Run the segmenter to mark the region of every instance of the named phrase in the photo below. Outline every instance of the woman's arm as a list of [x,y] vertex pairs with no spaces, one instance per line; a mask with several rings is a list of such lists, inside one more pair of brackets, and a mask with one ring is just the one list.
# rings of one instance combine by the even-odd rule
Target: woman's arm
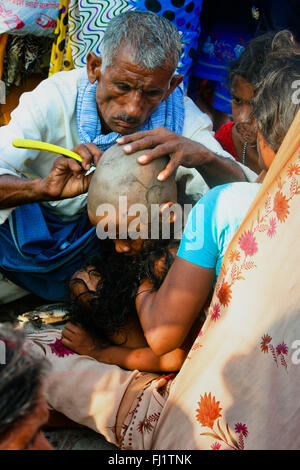
[[204,268],[181,258],[177,257],[176,258],[166,277],[160,289],[156,292],[151,291],[152,286],[148,280],[144,281],[140,286],[136,300],[136,306],[140,322],[148,344],[155,354],[159,356],[163,355],[180,347],[184,341],[197,317],[201,311],[205,303],[212,288],[215,274],[214,269]]
[[135,348],[130,348],[122,346],[111,346],[103,349],[98,346],[94,338],[88,333],[80,327],[69,322],[66,326],[62,333],[62,344],[80,355],[86,355],[104,363],[116,365],[125,369],[132,370],[136,369],[151,372],[169,372],[178,371],[181,367],[185,359],[187,352],[183,349],[179,348],[171,352],[158,357],[153,352],[149,347]]
[[92,356],[100,362],[117,365],[122,368],[130,370],[138,369],[147,372],[172,372],[180,370],[181,367],[186,357],[187,352],[179,348],[161,356],[156,356],[153,352],[150,347],[133,349],[120,346],[112,346],[105,349],[100,349]]

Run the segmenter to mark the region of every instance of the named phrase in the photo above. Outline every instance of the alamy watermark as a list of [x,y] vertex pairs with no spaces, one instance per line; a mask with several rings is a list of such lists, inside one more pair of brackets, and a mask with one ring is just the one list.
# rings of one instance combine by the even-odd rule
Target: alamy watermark
[[1,80],[0,81],[0,104],[5,104],[6,102],[6,87],[5,83]]
[[293,364],[298,365],[300,364],[300,340],[294,340],[291,347],[293,349],[295,349],[296,350],[292,353],[291,360]]
[[204,226],[204,207],[201,205],[197,206],[197,210],[191,211],[193,205],[189,204],[181,205],[177,203],[157,204],[151,204],[150,208],[142,204],[133,204],[128,206],[127,196],[120,196],[117,210],[114,205],[108,203],[99,205],[96,211],[96,215],[98,220],[96,232],[99,239],[103,240],[108,238],[114,240],[116,239],[125,240],[129,239],[136,240],[140,238],[144,240],[157,240],[162,239],[166,240],[174,238],[178,239],[182,238],[184,228],[188,222],[188,229],[186,232],[186,250],[198,250],[202,248],[204,244],[204,232],[198,228]]
[[295,80],[292,84],[292,89],[296,89],[295,90],[292,94],[292,103],[296,105],[299,105],[300,103],[300,80]]
[[6,364],[6,345],[4,341],[0,340],[0,365]]

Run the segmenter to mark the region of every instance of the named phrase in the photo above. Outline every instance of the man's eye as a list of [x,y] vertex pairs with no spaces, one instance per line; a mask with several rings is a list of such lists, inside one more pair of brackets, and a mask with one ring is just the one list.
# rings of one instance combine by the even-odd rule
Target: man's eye
[[116,86],[117,86],[119,90],[124,91],[129,91],[130,89],[129,85],[128,85],[124,83],[117,83]]

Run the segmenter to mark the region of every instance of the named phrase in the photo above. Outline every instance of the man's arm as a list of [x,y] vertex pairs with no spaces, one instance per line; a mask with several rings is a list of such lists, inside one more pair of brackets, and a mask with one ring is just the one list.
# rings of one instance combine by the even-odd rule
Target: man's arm
[[73,197],[87,192],[92,175],[92,173],[86,174],[90,167],[92,161],[97,164],[103,152],[98,149],[93,143],[86,145],[79,145],[72,150],[81,156],[83,161],[80,165],[75,159],[60,157],[55,160],[51,171],[47,177],[32,179],[23,178],[9,174],[2,174],[0,177],[0,210],[17,206],[29,203],[59,200]]

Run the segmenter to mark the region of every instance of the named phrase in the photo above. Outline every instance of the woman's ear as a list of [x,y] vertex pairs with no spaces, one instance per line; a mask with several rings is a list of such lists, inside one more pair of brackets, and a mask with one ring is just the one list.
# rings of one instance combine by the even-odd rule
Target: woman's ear
[[88,78],[91,84],[95,83],[95,81],[100,79],[101,73],[102,58],[97,56],[92,52],[89,52],[87,56],[87,70]]
[[263,137],[259,130],[258,131],[258,149],[260,157],[262,160],[266,169],[268,170],[272,163],[276,155],[276,154],[273,149],[271,149]]

